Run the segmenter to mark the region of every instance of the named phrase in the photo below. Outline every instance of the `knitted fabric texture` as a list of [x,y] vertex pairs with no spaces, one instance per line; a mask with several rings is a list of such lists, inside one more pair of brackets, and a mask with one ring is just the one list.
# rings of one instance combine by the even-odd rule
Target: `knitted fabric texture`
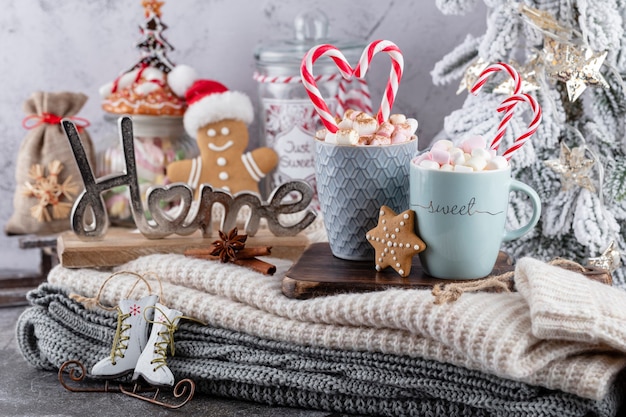
[[[338,412],[395,416],[401,415],[458,416],[615,416],[623,390],[616,384],[602,401],[587,400],[568,394],[501,378],[434,361],[386,354],[319,348],[269,340],[234,331],[184,322],[175,334],[176,356],[168,358],[168,365],[178,379],[190,378],[195,381],[200,392],[271,404],[322,409]],[[108,356],[116,325],[116,314],[103,310],[90,311],[68,297],[63,288],[45,284],[29,294],[29,299],[34,306],[24,312],[18,320],[17,333],[19,347],[30,364],[43,369],[56,369],[67,359],[80,360],[89,370],[98,359]]]
[[[166,305],[212,325],[267,339],[326,348],[405,355],[439,361],[597,400],[605,397],[620,370],[626,366],[624,351],[614,346],[620,346],[620,335],[601,331],[616,327],[612,322],[626,311],[626,292],[606,286],[614,302],[604,304],[606,316],[593,318],[593,324],[583,312],[598,309],[581,295],[596,292],[599,285],[574,272],[564,271],[532,259],[521,259],[516,266],[516,284],[529,289],[514,293],[467,293],[454,303],[435,305],[430,290],[406,290],[392,289],[371,293],[345,294],[306,300],[287,299],[281,292],[281,279],[289,264],[278,259],[271,260],[278,266],[277,274],[269,277],[232,265],[211,261],[190,259],[180,255],[149,255],[116,268],[146,275],[155,274],[162,279]],[[91,270],[71,270],[56,266],[49,275],[48,281],[85,296],[94,296],[110,272]],[[547,332],[536,335],[532,328],[540,326],[533,321],[539,300],[545,306],[541,312],[562,311],[567,323],[580,323],[585,329],[570,339],[567,331],[554,338]],[[134,280],[113,280],[102,292],[104,302],[115,306],[123,294],[127,294]],[[560,301],[568,295],[581,301],[575,305]],[[549,295],[542,297],[533,290],[538,286]],[[552,290],[561,297],[549,297]],[[601,327],[598,320],[607,320]]]

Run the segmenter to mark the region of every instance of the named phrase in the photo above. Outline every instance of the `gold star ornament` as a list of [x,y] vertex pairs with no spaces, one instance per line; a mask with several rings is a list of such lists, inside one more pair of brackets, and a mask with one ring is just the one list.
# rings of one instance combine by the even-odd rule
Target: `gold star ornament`
[[546,72],[549,77],[566,83],[568,97],[571,102],[575,101],[584,91],[589,85],[594,86],[600,85],[604,88],[609,88],[608,84],[600,72],[600,69],[607,55],[608,51],[596,52],[582,45],[576,45],[569,43],[563,43],[551,38],[546,37],[544,41],[544,61],[546,65]]
[[589,258],[587,265],[603,269],[612,273],[620,267],[621,263],[621,254],[616,245],[615,241],[611,241],[607,248],[599,257]]
[[373,229],[367,232],[366,237],[368,241],[375,249],[375,258],[376,270],[380,271],[390,266],[403,277],[407,277],[410,273],[413,256],[426,249],[425,243],[415,234],[415,211],[409,210],[397,214],[390,208],[386,206],[382,206],[379,213],[379,218],[377,226]]
[[561,153],[558,160],[548,160],[543,163],[557,173],[561,175],[562,191],[568,191],[574,184],[587,189],[592,192],[595,192],[595,188],[590,177],[591,172],[596,160],[585,158],[585,147],[575,147],[571,149],[563,142],[561,142]]

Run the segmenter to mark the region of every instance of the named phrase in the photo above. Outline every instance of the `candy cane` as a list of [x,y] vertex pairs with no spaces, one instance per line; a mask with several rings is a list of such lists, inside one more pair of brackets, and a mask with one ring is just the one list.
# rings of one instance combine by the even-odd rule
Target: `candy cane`
[[[348,80],[342,79],[339,84],[336,96],[337,106],[335,115],[341,118],[348,108],[355,110],[363,111],[368,114],[372,113],[371,97],[369,91],[366,81],[363,79],[354,79]],[[357,87],[348,89],[348,86],[351,86],[353,82],[359,83]]]
[[507,113],[519,103],[523,101],[528,103],[531,107],[534,113],[533,119],[525,132],[517,138],[515,140],[512,146],[505,151],[502,156],[509,160],[514,152],[526,143],[526,142],[537,130],[542,118],[542,109],[534,97],[524,93],[520,94],[516,94],[504,100],[498,109],[498,112],[506,111]]
[[381,124],[388,119],[397,93],[399,84],[402,77],[404,61],[402,53],[398,46],[392,42],[387,40],[378,40],[369,44],[363,52],[358,64],[354,71],[354,75],[358,78],[363,78],[367,72],[373,56],[379,52],[384,52],[389,53],[392,63],[389,80],[384,93],[380,108],[377,114],[378,123]]
[[[471,89],[472,94],[477,95],[478,92],[487,81],[490,75],[499,71],[505,71],[512,77],[514,84],[514,88],[513,95],[521,94],[522,82],[520,75],[513,67],[508,64],[500,62],[489,66],[483,70]],[[491,143],[490,149],[494,150],[498,150],[500,144],[505,133],[507,125],[513,115],[514,103],[508,108],[501,111],[506,110],[506,113],[499,125],[496,134]]]
[[353,73],[352,69],[345,57],[334,45],[323,44],[311,48],[303,58],[300,69],[303,84],[318,114],[327,130],[332,133],[336,133],[338,129],[337,124],[327,105],[322,96],[320,91],[317,87],[315,78],[312,73],[313,64],[322,56],[329,56],[335,63],[339,69],[342,76],[347,79],[351,78]]

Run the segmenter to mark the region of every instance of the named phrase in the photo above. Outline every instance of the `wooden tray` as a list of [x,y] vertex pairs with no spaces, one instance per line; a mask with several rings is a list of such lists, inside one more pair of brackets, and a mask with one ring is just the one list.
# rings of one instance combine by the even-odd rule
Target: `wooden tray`
[[[435,284],[457,282],[453,280],[444,280],[431,277],[424,272],[420,263],[419,256],[414,256],[410,275],[404,279],[390,267],[380,272],[376,272],[374,261],[348,261],[337,258],[332,255],[328,243],[316,243],[309,246],[298,260],[287,272],[282,282],[282,291],[288,298],[302,299],[348,292],[362,292],[382,290],[392,287],[399,288],[432,288]],[[505,252],[500,252],[493,270],[492,275],[498,275],[514,270],[512,259]]]

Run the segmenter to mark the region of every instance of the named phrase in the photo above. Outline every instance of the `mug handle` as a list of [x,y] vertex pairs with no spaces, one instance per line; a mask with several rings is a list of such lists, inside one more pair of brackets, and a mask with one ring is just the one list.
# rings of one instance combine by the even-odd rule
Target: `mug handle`
[[536,191],[526,184],[512,178],[509,190],[509,192],[515,191],[519,191],[527,194],[530,199],[533,206],[533,213],[528,223],[520,228],[513,230],[505,230],[503,238],[503,241],[510,241],[518,238],[529,232],[538,222],[541,212],[541,201]]

